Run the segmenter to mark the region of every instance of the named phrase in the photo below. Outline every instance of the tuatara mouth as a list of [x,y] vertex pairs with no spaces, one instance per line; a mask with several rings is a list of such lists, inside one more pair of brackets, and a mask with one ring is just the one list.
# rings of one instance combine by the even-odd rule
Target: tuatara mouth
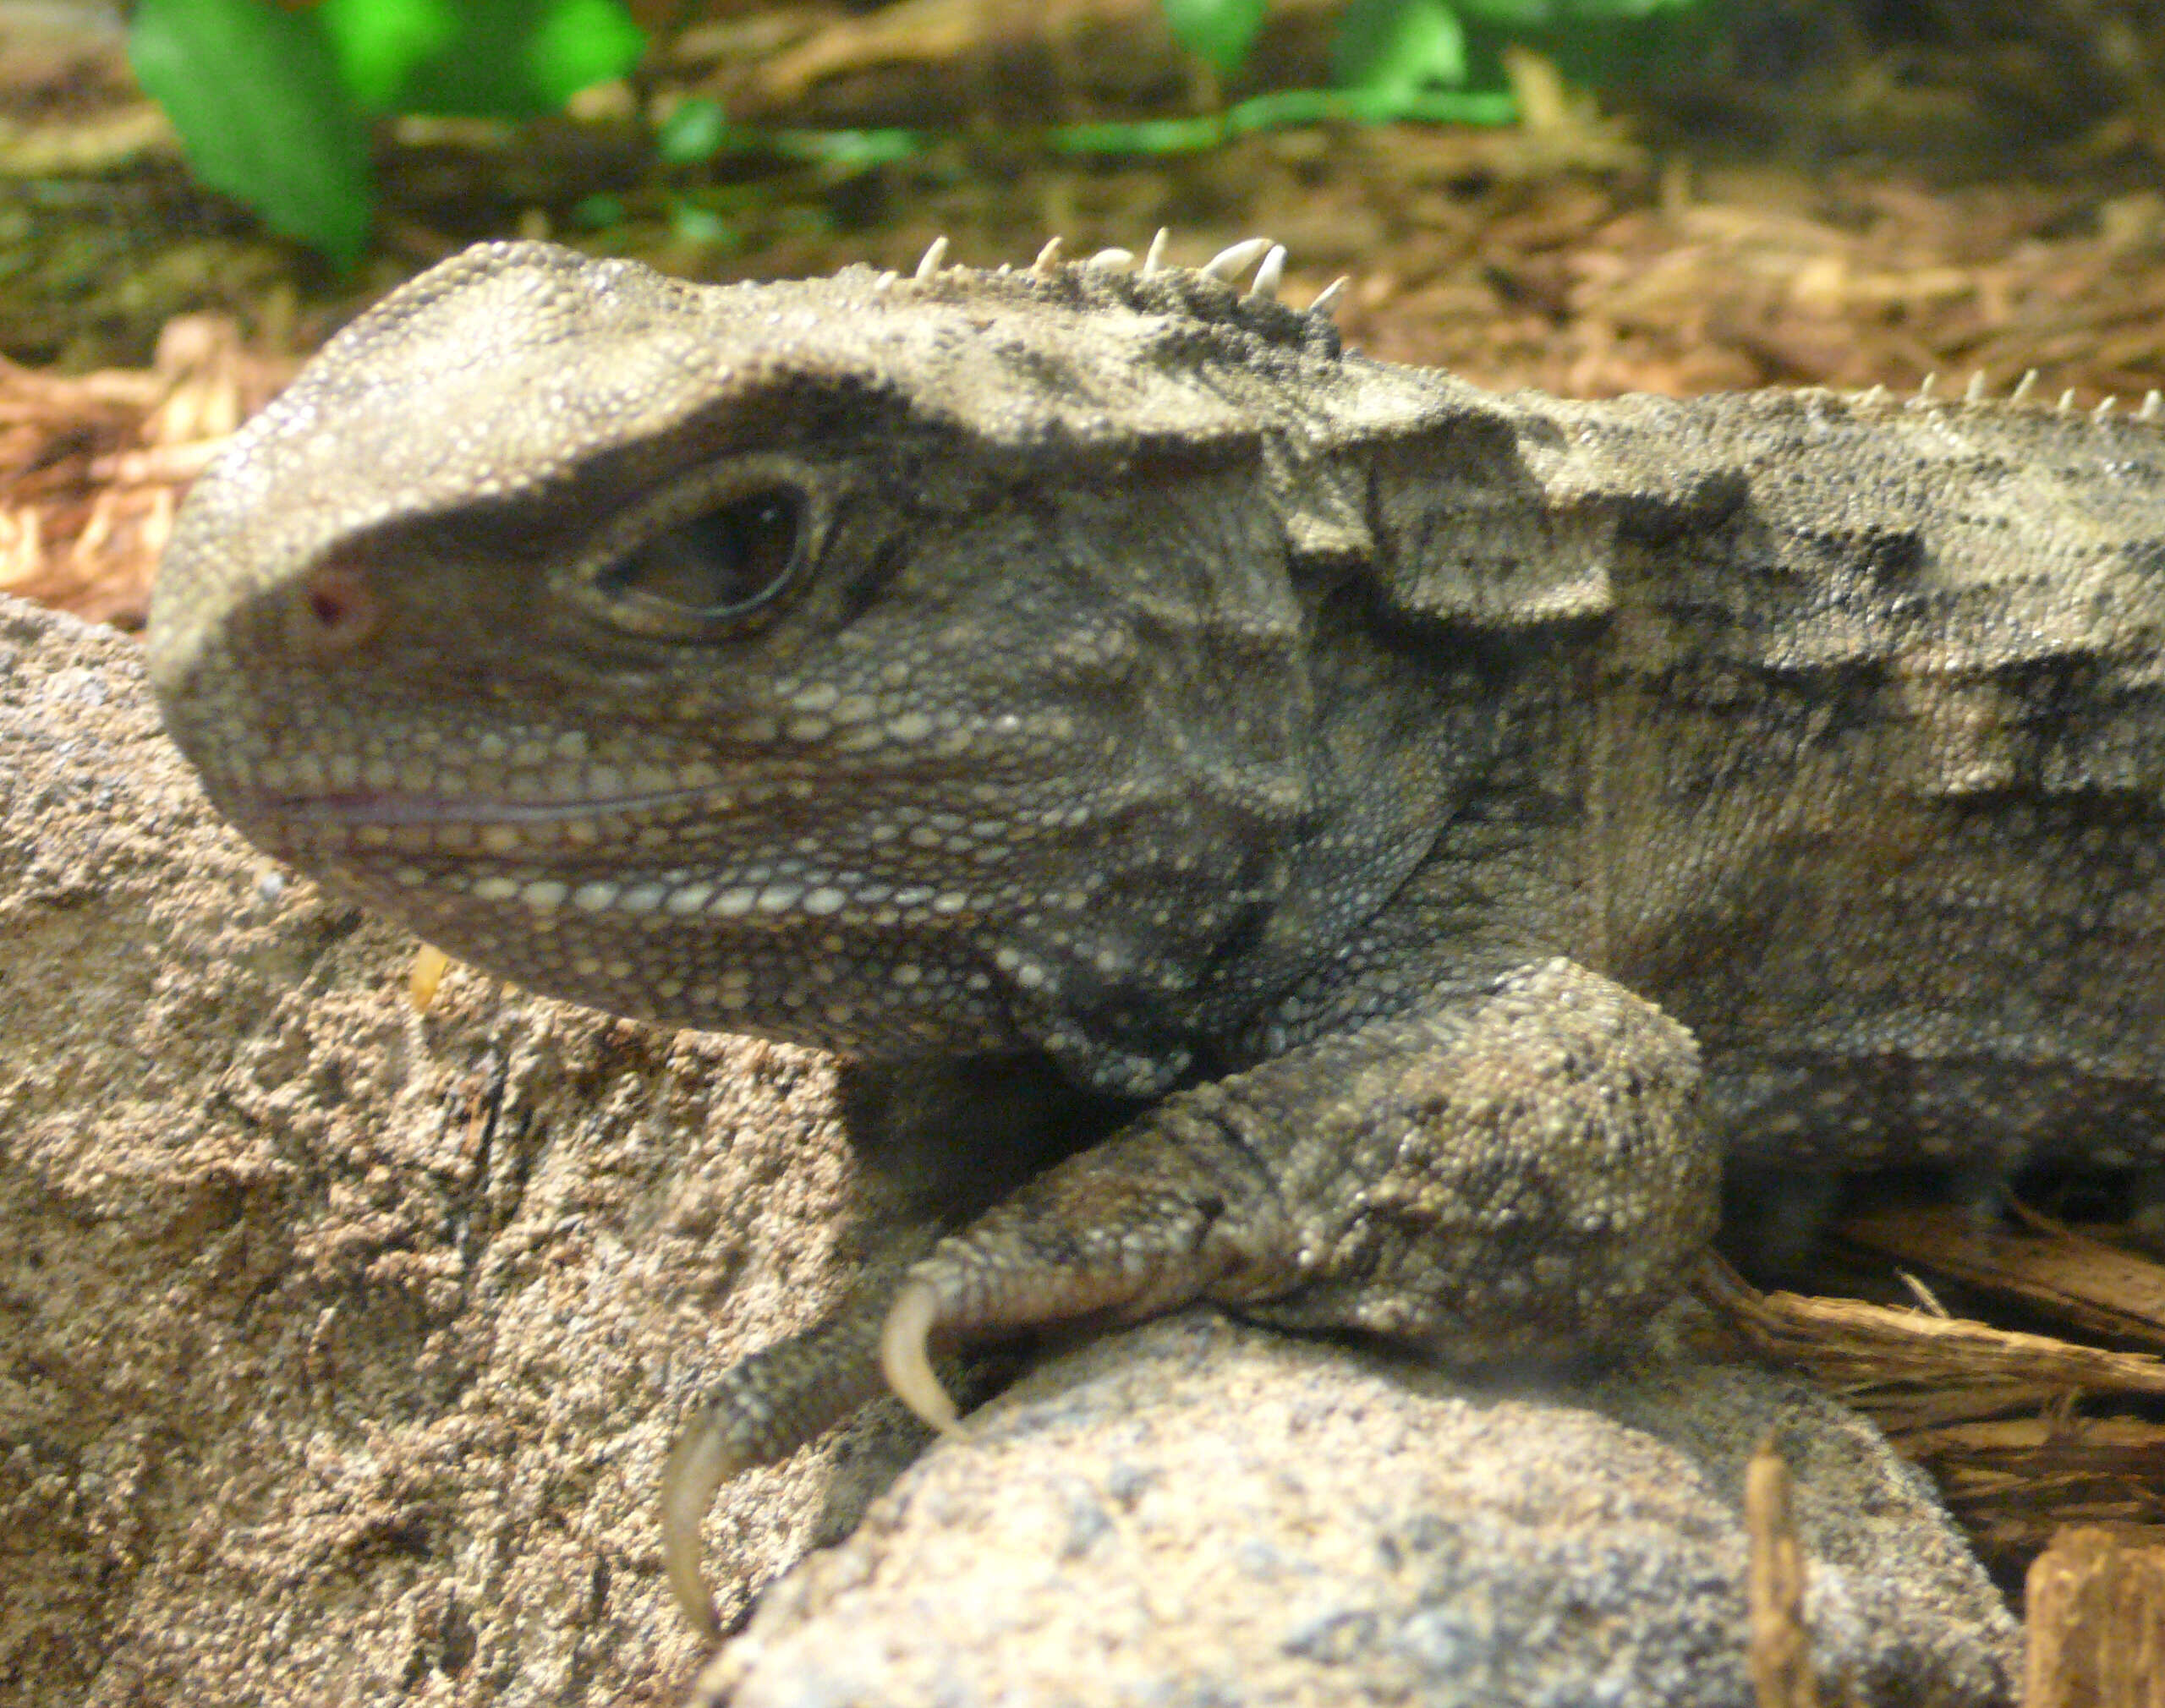
[[716,805],[715,789],[688,787],[632,795],[538,799],[494,799],[469,797],[440,797],[369,791],[315,794],[236,791],[226,797],[234,812],[257,822],[285,820],[315,824],[377,825],[552,824],[606,814],[630,814],[696,802]]

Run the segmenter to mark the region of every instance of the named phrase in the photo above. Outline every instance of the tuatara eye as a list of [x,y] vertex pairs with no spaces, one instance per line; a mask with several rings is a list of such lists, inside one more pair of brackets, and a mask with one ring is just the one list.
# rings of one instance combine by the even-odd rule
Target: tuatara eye
[[739,619],[768,602],[788,583],[797,560],[806,506],[803,495],[792,487],[776,486],[737,497],[677,522],[596,571],[592,583],[612,604],[644,606],[643,616],[705,625]]

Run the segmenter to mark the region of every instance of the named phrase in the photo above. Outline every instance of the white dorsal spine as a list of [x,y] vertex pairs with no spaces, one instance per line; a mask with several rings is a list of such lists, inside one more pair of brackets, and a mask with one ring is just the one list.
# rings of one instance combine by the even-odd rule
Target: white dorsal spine
[[1255,238],[1236,243],[1222,250],[1197,271],[1202,276],[1228,283],[1274,247],[1269,238]]

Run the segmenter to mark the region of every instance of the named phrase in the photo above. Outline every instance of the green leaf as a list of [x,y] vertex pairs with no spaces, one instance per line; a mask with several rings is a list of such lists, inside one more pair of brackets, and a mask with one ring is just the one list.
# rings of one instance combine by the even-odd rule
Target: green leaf
[[1221,145],[1229,135],[1226,119],[1220,114],[1187,118],[1135,121],[1084,121],[1056,127],[1046,133],[1049,145],[1059,152],[1090,155],[1165,155],[1191,152]]
[[1273,91],[1237,103],[1225,113],[1229,134],[1237,135],[1254,130],[1329,123],[1378,124],[1402,122],[1500,127],[1516,123],[1519,116],[1515,97],[1507,90],[1445,91],[1369,87],[1327,90],[1302,90]]
[[130,24],[128,52],[137,78],[171,118],[199,178],[251,207],[274,229],[310,244],[343,266],[357,258],[365,243],[372,208],[367,128],[348,94],[321,22],[314,14],[288,10],[260,0],[142,0]]
[[461,22],[450,0],[326,0],[317,11],[337,57],[346,90],[363,108],[378,112],[390,110],[414,66],[446,52],[458,36]]
[[681,242],[704,248],[728,250],[740,249],[743,240],[740,230],[720,212],[687,202],[679,202],[670,207],[670,224],[672,236]]
[[1187,119],[1130,122],[1085,122],[1055,127],[1044,133],[1050,147],[1062,153],[1094,155],[1162,155],[1219,147],[1230,137],[1288,127],[1339,123],[1377,124],[1405,121],[1497,127],[1515,123],[1518,116],[1515,97],[1508,91],[1407,91],[1383,88],[1280,90],[1250,97],[1216,114]]
[[1641,19],[1666,11],[1685,10],[1703,3],[1705,0],[1457,0],[1463,14],[1510,31],[1568,29],[1575,25]]
[[[1506,33],[1541,30],[1561,22],[1565,10],[1555,0],[1455,0],[1458,9],[1466,19],[1491,25]],[[1603,0],[1589,0],[1590,10],[1614,9],[1603,4]]]
[[911,129],[890,128],[824,131],[781,131],[770,134],[769,140],[777,151],[788,157],[810,161],[852,173],[923,156],[927,146],[924,134]]
[[578,90],[626,73],[643,52],[645,38],[617,0],[325,0],[322,8],[357,96],[377,110],[510,118],[556,112]]
[[1244,62],[1264,17],[1265,0],[1160,0],[1162,12],[1173,35],[1182,48],[1208,61],[1222,75],[1233,75]]
[[645,36],[617,0],[556,0],[542,7],[527,40],[525,58],[534,88],[557,108],[581,90],[624,74],[637,63],[645,47]]
[[1340,20],[1333,52],[1333,75],[1340,88],[1379,90],[1406,96],[1430,84],[1461,85],[1466,76],[1466,35],[1456,13],[1440,0],[1353,0]]
[[1467,25],[1472,79],[1501,78],[1500,51],[1510,41],[1529,45],[1550,61],[1568,81],[1595,87],[1655,86],[1702,75],[1704,60],[1729,19],[1729,0],[1451,0]]
[[711,159],[732,134],[725,111],[719,101],[700,98],[683,100],[667,112],[655,127],[656,151],[662,161],[673,164],[688,164]]

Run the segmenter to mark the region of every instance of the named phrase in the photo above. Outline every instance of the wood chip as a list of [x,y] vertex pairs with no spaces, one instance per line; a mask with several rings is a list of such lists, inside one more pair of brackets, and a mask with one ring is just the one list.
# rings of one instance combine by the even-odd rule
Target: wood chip
[[2165,1708],[2165,1528],[2080,1527],[2063,1530],[2028,1573],[2029,1651],[2024,1699],[2025,1708]]
[[2165,1266],[2090,1238],[2017,1206],[2014,1212],[2028,1225],[2019,1230],[1982,1225],[1962,1208],[1911,1207],[1879,1210],[1849,1219],[1838,1230],[1844,1238],[1894,1258],[2039,1306],[2088,1333],[2165,1347]]
[[1847,1299],[1813,1298],[1783,1292],[1760,1294],[1718,1259],[1711,1259],[1695,1284],[1701,1295],[1733,1321],[1761,1355],[1808,1368],[1822,1382],[1869,1409],[1872,1393],[1902,1388],[1985,1382],[1997,1393],[2027,1389],[2042,1399],[2069,1390],[2165,1396],[2165,1360],[2145,1354],[2118,1352],[1954,1318]]
[[0,360],[0,590],[59,607],[90,620],[140,628],[146,610],[149,588],[184,490],[242,421],[272,395],[296,364],[249,354],[231,322],[195,315],[172,321],[160,342],[152,369],[68,376],[32,370]]
[[1899,1451],[1933,1473],[1950,1508],[1992,1563],[2019,1570],[2065,1522],[2165,1522],[2165,1426],[2142,1416],[2086,1415],[2082,1409],[2165,1393],[2165,1360],[2140,1353],[2122,1353],[1863,1300],[1757,1293],[1718,1259],[1710,1259],[1695,1286],[1750,1353],[1795,1367],[1875,1419]]
[[1802,1616],[1809,1569],[1794,1522],[1790,1472],[1770,1434],[1759,1446],[1747,1466],[1744,1506],[1750,1547],[1748,1663],[1758,1708],[1817,1708],[1818,1700],[1811,1661],[1810,1634]]

